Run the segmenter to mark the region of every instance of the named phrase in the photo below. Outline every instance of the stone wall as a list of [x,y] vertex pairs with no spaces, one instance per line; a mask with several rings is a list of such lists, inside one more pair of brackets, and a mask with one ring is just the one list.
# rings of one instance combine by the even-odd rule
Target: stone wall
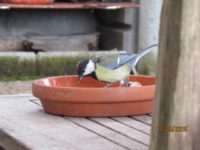
[[78,34],[87,34],[91,33],[96,32],[96,20],[93,13],[89,10],[14,10],[10,9],[12,10],[4,10],[0,12],[0,36],[62,36]]
[[[97,13],[97,18],[99,22],[99,24],[98,28],[101,34],[100,42],[100,46],[104,49],[111,49],[116,48],[122,50],[124,50],[130,52],[135,52],[137,48],[138,26],[138,14],[139,8],[134,8],[136,9],[130,9],[110,10],[109,11],[103,10],[98,10]],[[137,0],[133,0],[134,2],[138,2]]]
[[[137,30],[138,9],[107,10],[56,10],[4,10],[0,12],[0,50],[8,49],[7,50],[13,49],[12,50],[16,47],[14,44],[18,44],[18,49],[20,44],[27,38],[36,36],[37,37],[49,37],[53,36],[62,37],[76,35],[87,35],[95,33],[99,33],[99,45],[95,45],[93,49],[99,49],[95,47],[98,47],[102,50],[109,50],[115,48],[122,50],[126,50],[132,52],[136,49],[137,45]],[[15,40],[11,41],[8,39],[12,39],[15,38]],[[76,51],[76,46],[73,50]],[[11,48],[7,47],[11,45]],[[85,47],[85,45],[82,46]]]

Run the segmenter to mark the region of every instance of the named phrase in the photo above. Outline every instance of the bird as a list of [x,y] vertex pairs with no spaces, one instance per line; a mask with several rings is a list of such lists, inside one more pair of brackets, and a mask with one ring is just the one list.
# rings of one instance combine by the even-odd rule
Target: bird
[[77,74],[79,78],[78,82],[80,82],[84,77],[89,76],[93,77],[95,79],[108,83],[107,86],[111,86],[113,84],[111,83],[119,82],[121,87],[122,86],[128,86],[128,79],[131,72],[131,71],[135,74],[137,74],[136,66],[138,62],[142,57],[154,49],[151,49],[156,46],[158,44],[154,44],[142,50],[135,54],[119,54],[115,56],[109,56],[111,55],[106,56],[102,56],[95,59],[85,59],[80,61],[77,65]]

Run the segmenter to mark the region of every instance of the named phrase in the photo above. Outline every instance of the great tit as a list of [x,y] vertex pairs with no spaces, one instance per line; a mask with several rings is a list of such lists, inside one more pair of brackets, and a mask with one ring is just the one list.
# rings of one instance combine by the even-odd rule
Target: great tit
[[79,82],[86,76],[90,76],[100,81],[106,82],[111,84],[115,82],[121,82],[119,83],[123,86],[128,86],[128,78],[132,70],[135,75],[137,73],[136,68],[136,66],[141,57],[143,57],[143,56],[151,51],[153,47],[157,46],[157,44],[155,44],[143,50],[142,50],[135,54],[117,54],[119,55],[113,57],[111,56],[102,56],[94,60],[92,59],[86,59],[79,62],[77,66],[77,73],[79,77]]

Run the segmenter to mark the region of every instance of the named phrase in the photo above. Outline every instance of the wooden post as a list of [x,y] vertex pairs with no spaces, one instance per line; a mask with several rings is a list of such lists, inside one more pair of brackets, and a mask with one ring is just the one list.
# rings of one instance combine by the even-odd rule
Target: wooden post
[[153,120],[150,149],[153,150],[196,150],[200,149],[200,0],[164,0],[161,22],[158,62],[157,85],[156,98],[154,107]]

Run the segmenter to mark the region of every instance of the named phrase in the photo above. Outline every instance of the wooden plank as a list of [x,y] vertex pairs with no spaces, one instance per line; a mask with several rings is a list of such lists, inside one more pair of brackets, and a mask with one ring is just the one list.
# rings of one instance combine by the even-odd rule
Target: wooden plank
[[142,122],[146,124],[151,126],[152,121],[152,117],[147,115],[139,115],[137,116],[132,116],[132,118]]
[[129,117],[112,117],[112,119],[119,122],[132,128],[147,134],[149,135],[151,131],[151,127],[150,126],[146,124],[136,120]]
[[[112,117],[112,119],[119,122],[129,126],[130,127],[132,127],[138,130],[147,134],[150,134],[151,132],[151,127],[152,119],[151,115],[153,114],[149,115],[140,115],[136,116],[124,117]],[[41,105],[41,102],[36,98],[32,100],[39,105]]]
[[[88,129],[89,130],[91,130],[96,133],[106,137],[107,138],[114,141],[114,142],[118,142],[123,144],[123,146],[127,146],[129,148],[135,148],[137,149],[139,147],[143,149],[144,147],[145,149],[144,144],[142,147],[141,144],[133,142],[130,141],[130,138],[124,137],[120,134],[119,133],[109,129],[104,126],[102,126],[92,121],[92,117],[90,121],[89,119],[81,118],[65,117],[68,119]],[[113,120],[110,120],[111,122],[115,123],[117,123],[112,121],[114,120],[119,122],[130,127],[134,128],[139,131],[149,135],[151,131],[150,132],[151,127],[145,123],[143,123],[134,119],[127,117],[112,117]],[[147,121],[152,118],[150,117],[146,117],[146,115],[142,115],[140,116],[135,116],[141,120],[145,120]],[[35,102],[40,105],[41,105],[40,101],[36,99]],[[115,134],[113,133],[117,134],[114,136],[110,136],[110,134]],[[103,117],[102,119],[104,120]],[[100,117],[99,119],[101,119]]]
[[37,37],[31,37],[26,41],[32,42],[33,44],[33,49],[41,49],[47,51],[82,51],[97,50],[98,46],[99,33],[93,33],[91,34],[81,35],[77,35],[59,36],[55,36]]
[[22,51],[23,49],[23,41],[27,38],[23,37],[16,37],[18,38],[14,37],[0,37],[0,52],[3,51],[15,51],[19,50]]
[[[85,118],[75,117],[64,117],[67,119],[91,131],[112,141],[117,143],[122,146],[128,149],[133,149],[133,150],[137,149],[141,149],[144,150],[149,148],[145,145],[137,142],[125,136],[121,135],[121,134],[110,129],[100,125],[91,120]],[[143,129],[142,133],[143,132],[151,133],[150,132],[150,127],[148,126],[144,127],[145,124],[143,124],[139,122],[132,119],[131,118],[131,122],[129,122],[130,120],[129,121],[125,119],[123,122],[123,123],[128,124],[131,126],[135,127],[141,130]],[[38,105],[41,105],[40,101],[37,99],[32,100]],[[119,118],[117,119],[123,120],[123,118],[128,118],[126,117],[114,117],[115,119]],[[141,126],[142,124],[142,127],[138,127]]]
[[[128,137],[121,134],[120,133],[110,129],[95,122],[91,120],[85,118],[81,118],[65,117],[67,119],[87,129],[88,130],[93,132],[109,140],[114,142],[123,147],[126,149],[131,150],[145,150],[149,148],[147,146],[136,141]],[[113,120],[110,120],[112,125]],[[101,118],[99,119],[103,119],[103,120],[105,119]]]
[[116,121],[112,121],[112,119],[106,118],[91,118],[91,120],[95,121],[95,122],[108,128],[123,135],[128,137],[134,140],[147,146],[149,145],[149,141],[150,137],[148,135],[141,132],[137,130],[134,130],[134,129],[127,126]]
[[29,99],[19,98],[22,96],[0,96],[0,140],[0,144],[7,149],[16,150],[15,146],[18,145],[19,148],[28,149],[44,150],[48,149],[79,150],[93,150],[94,148],[100,150],[107,148],[113,150],[123,150],[124,148],[112,142],[105,139],[100,136],[81,127],[61,117],[47,114],[41,110],[40,106],[36,105],[29,101]]
[[[147,134],[150,134],[151,127],[148,125],[151,125],[152,119],[152,117],[147,115],[138,115],[138,116],[122,117],[112,117],[112,119],[119,122],[124,124],[128,126],[136,129]],[[32,100],[36,103],[36,104],[41,105],[41,102],[36,98]]]
[[[31,36],[27,37],[23,36],[13,37],[0,37],[0,51],[31,51],[35,50],[54,51],[83,51],[96,50],[98,46],[98,33],[91,33],[93,34],[77,35],[55,36]],[[33,43],[33,46],[31,47],[26,43]]]
[[154,109],[151,144],[151,150],[200,150],[200,144],[199,140],[200,132],[200,83],[199,79],[200,71],[200,0],[164,0],[161,21],[160,32],[159,47],[158,62],[156,79],[156,95]]

